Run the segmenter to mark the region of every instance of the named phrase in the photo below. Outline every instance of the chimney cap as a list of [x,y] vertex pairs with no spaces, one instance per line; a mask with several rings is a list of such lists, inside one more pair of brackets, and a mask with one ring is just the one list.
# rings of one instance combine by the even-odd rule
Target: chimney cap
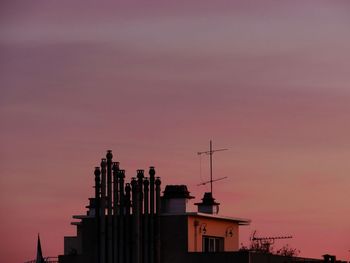
[[156,173],[155,170],[154,166],[150,166],[149,173],[150,176],[155,176]]
[[176,198],[180,198],[193,199],[194,197],[190,195],[190,193],[188,190],[186,185],[167,185],[165,188],[163,198],[168,199]]
[[113,157],[112,150],[107,150],[106,158],[109,160],[111,160]]
[[100,176],[101,172],[100,171],[100,167],[95,167],[94,175],[96,176]]
[[219,205],[220,203],[215,202],[215,199],[213,197],[211,192],[205,192],[204,195],[203,199],[202,197],[202,202],[200,203],[195,203],[195,205],[206,205],[210,206],[215,205]]
[[122,170],[118,170],[118,177],[121,178],[125,178],[125,170],[121,169]]
[[119,169],[119,167],[120,163],[118,162],[113,162],[113,167],[111,168],[115,171],[118,171]]

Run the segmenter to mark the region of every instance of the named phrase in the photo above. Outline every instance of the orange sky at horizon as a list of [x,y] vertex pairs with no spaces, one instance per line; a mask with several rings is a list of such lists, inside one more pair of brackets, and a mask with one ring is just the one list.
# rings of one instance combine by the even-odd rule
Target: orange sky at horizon
[[[214,183],[214,196],[221,204],[220,212],[226,215],[252,219],[252,225],[241,228],[241,242],[248,244],[251,232],[257,230],[259,235],[294,235],[287,243],[301,251],[301,256],[320,258],[324,253],[335,254],[340,259],[349,260],[350,209],[347,204],[350,167],[350,102],[350,64],[349,3],[345,1],[330,2],[326,1],[265,1],[261,3],[250,1],[179,1],[168,3],[158,1],[131,3],[127,1],[95,3],[91,1],[42,1],[30,2],[17,0],[1,2],[0,44],[1,52],[0,73],[2,84],[0,91],[1,140],[0,161],[1,167],[0,188],[2,217],[1,222],[0,258],[7,263],[22,262],[35,258],[37,233],[40,232],[44,256],[63,254],[63,236],[74,234],[75,229],[70,224],[72,215],[84,213],[88,198],[93,195],[93,170],[108,149],[112,149],[116,160],[120,161],[128,180],[139,170],[154,165],[164,188],[166,184],[186,184],[197,202],[208,188],[196,186],[200,181],[208,179],[207,159],[203,157],[201,179],[197,151],[207,151],[209,140],[213,140],[215,148],[230,148],[214,157],[214,177],[228,176],[227,180]],[[286,243],[281,241],[276,243],[276,249]]]

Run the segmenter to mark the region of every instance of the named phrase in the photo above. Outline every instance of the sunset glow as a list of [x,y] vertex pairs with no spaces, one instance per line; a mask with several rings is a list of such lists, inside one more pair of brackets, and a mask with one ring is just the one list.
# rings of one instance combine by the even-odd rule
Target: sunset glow
[[276,242],[276,249],[287,243],[301,251],[300,256],[320,258],[327,253],[336,255],[338,259],[349,260],[350,209],[348,202],[350,179],[350,15],[350,2],[343,1],[174,1],[167,3],[160,1],[119,2],[65,1],[2,1],[0,8],[1,86],[0,90],[1,138],[0,162],[1,256],[1,261],[11,263],[34,259],[38,232],[45,257],[63,254],[63,236],[73,235],[75,229],[70,224],[72,215],[84,213],[89,197],[93,196],[94,168],[108,149],[113,149],[114,159],[119,161],[128,179],[136,175],[136,170],[155,166],[164,188],[166,184],[186,184],[197,202],[208,188],[197,184],[209,178],[208,158],[202,155],[202,173],[197,152],[207,150],[210,138],[216,148],[229,148],[226,152],[216,153],[214,161],[214,177],[229,177],[214,184],[214,197],[221,203],[220,214],[252,219],[251,225],[240,227],[240,243],[248,244],[251,233],[256,230],[262,235],[292,235],[293,239]]

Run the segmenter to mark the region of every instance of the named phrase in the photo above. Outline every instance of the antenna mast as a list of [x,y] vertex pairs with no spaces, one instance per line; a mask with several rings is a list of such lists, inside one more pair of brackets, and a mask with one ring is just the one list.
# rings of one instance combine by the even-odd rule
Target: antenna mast
[[265,252],[270,252],[271,245],[273,245],[274,244],[276,240],[283,239],[290,239],[294,237],[290,236],[282,236],[264,237],[256,237],[256,231],[254,231],[252,235],[251,240],[252,241],[254,245],[253,249],[258,250],[262,250]]
[[213,182],[216,181],[221,180],[227,178],[227,177],[220,178],[215,180],[213,180],[213,161],[212,157],[214,152],[220,151],[224,151],[229,149],[219,149],[213,150],[212,144],[212,140],[210,140],[209,151],[200,152],[196,153],[199,155],[205,154],[210,156],[210,180],[204,183],[199,184],[202,185],[203,185],[210,182],[210,192],[212,195],[213,191]]

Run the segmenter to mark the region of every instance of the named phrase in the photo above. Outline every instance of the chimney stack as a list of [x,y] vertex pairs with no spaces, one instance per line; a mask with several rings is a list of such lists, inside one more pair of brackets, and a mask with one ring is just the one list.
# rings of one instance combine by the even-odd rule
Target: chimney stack
[[138,182],[137,182],[135,177],[133,177],[131,182],[132,192],[132,263],[140,263],[141,261],[141,255],[140,250],[141,252],[140,227],[140,212],[139,199],[139,195]]
[[106,204],[106,159],[102,158],[100,166],[101,166],[101,206],[100,204],[101,210],[101,217],[100,224],[101,222],[100,231],[101,254],[101,258],[100,263],[105,263],[106,261],[106,220],[105,216]]
[[144,217],[143,226],[144,224],[143,233],[143,258],[144,263],[148,263],[149,261],[149,215],[149,183],[148,178],[145,178],[143,182],[144,192]]
[[113,262],[117,259],[120,252],[118,249],[119,237],[118,239],[119,230],[118,225],[119,227],[119,216],[120,210],[118,206],[119,201],[119,197],[118,192],[119,191],[118,186],[118,181],[119,163],[117,162],[113,162],[112,170],[113,172],[113,208],[112,227],[113,232],[112,233],[112,245],[113,249],[112,254]]
[[108,150],[106,155],[107,163],[107,262],[109,263],[113,263],[113,243],[112,236],[113,232],[112,225],[112,161],[113,155],[111,150]]
[[182,214],[188,212],[189,212],[188,202],[189,200],[195,198],[192,196],[190,196],[190,192],[188,190],[186,185],[167,185],[164,192],[163,196],[161,198],[161,212],[163,213],[174,214]]
[[155,243],[154,234],[154,227],[155,223],[154,212],[154,207],[155,199],[154,201],[155,189],[155,170],[153,166],[151,166],[149,170],[150,191],[149,196],[150,194],[150,211],[149,220],[150,220],[149,224],[150,224],[149,228],[150,236],[149,241],[150,239],[149,249],[150,253],[149,255],[150,263],[153,263],[155,258],[155,254],[154,252],[155,246],[154,241]]
[[211,192],[206,192],[204,195],[203,199],[202,197],[202,202],[194,204],[198,206],[198,212],[202,213],[213,214],[218,214],[219,210],[219,207],[220,203],[215,202],[215,200],[213,197]]
[[[137,176],[132,178],[131,183],[125,183],[125,171],[120,169],[119,163],[111,161],[113,157],[112,151],[108,150],[106,156],[101,161],[100,167],[95,167],[94,173],[95,177],[95,197],[90,199],[89,211],[88,214],[96,223],[96,246],[95,250],[91,252],[96,257],[90,257],[94,262],[101,263],[160,263],[160,239],[161,185],[161,181],[159,177],[155,177],[155,172],[154,167],[150,167],[149,174],[149,178],[145,178],[144,174],[144,170],[137,170]],[[187,198],[191,198],[190,197],[186,187]]]
[[159,177],[157,177],[155,181],[156,189],[156,208],[155,235],[154,233],[155,239],[155,263],[160,263],[160,218],[161,208],[160,193],[161,189],[160,188],[161,182]]
[[[124,223],[126,211],[125,210],[124,184],[125,172],[124,170],[120,170],[118,171],[119,185],[119,216],[118,237],[118,241],[119,245],[118,249],[119,255],[119,261],[117,262],[124,262],[124,253],[125,255],[124,249],[125,245],[124,234],[125,229],[124,228]],[[127,235],[129,234],[127,231]]]
[[100,198],[100,173],[101,175],[100,169],[99,167],[95,167],[94,176],[95,174],[95,203],[96,207],[95,207],[96,227],[96,232],[97,246],[96,253],[97,253],[96,257],[97,261],[95,262],[100,263],[100,262],[101,252],[100,254],[101,249],[100,238],[101,238],[100,233],[100,220],[101,214],[100,207],[101,203]]

